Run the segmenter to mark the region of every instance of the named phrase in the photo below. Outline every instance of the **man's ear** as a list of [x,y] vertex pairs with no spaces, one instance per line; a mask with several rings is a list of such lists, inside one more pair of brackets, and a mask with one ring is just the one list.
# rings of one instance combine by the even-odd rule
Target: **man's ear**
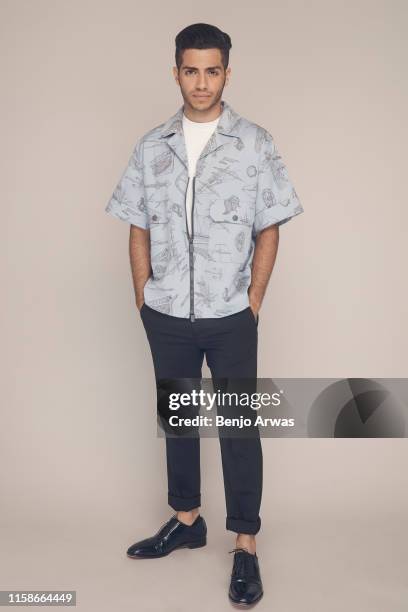
[[173,75],[176,81],[176,83],[179,83],[178,78],[178,71],[177,66],[173,66]]

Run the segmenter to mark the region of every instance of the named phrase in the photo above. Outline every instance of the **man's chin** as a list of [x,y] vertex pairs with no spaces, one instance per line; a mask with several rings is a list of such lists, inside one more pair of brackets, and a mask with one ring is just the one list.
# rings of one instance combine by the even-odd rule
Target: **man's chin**
[[192,96],[189,100],[190,105],[197,110],[205,108],[211,105],[211,104],[213,100],[212,96],[204,98],[200,98]]

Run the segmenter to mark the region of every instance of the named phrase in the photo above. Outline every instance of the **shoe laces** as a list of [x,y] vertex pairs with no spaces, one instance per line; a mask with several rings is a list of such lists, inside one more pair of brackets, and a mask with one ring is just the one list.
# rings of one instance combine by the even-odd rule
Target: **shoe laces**
[[232,574],[233,577],[242,578],[253,577],[257,578],[257,571],[255,559],[255,555],[251,554],[246,548],[242,547],[238,547],[228,552],[231,553],[247,553],[245,554],[235,554],[234,559]]
[[[163,523],[157,532],[157,535],[163,535],[168,529],[171,521],[175,518],[177,518],[177,514],[175,514],[173,515]],[[174,525],[177,526],[177,525],[178,524]]]

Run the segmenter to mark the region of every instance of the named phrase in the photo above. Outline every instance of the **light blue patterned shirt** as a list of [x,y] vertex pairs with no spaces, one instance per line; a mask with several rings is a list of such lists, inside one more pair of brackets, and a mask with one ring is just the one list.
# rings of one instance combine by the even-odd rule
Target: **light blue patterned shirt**
[[[183,106],[167,121],[149,131],[138,140],[124,171],[105,209],[110,214],[131,224],[150,231],[152,273],[144,287],[144,301],[149,307],[166,314],[190,319],[222,317],[241,311],[249,306],[248,289],[251,282],[251,266],[257,233],[273,224],[281,225],[304,211],[272,136],[267,130],[237,114],[226,101],[222,101],[222,112],[217,126],[198,159],[195,177],[188,177],[188,163],[182,124]],[[192,232],[188,231],[185,200],[189,180],[193,182]]]

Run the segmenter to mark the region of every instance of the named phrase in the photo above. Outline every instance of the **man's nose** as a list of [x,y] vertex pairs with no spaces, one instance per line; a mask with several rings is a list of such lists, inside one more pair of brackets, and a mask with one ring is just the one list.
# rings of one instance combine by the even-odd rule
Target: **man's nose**
[[197,88],[201,90],[202,88],[203,90],[207,89],[207,78],[205,74],[201,74],[203,75],[198,75],[196,84]]

